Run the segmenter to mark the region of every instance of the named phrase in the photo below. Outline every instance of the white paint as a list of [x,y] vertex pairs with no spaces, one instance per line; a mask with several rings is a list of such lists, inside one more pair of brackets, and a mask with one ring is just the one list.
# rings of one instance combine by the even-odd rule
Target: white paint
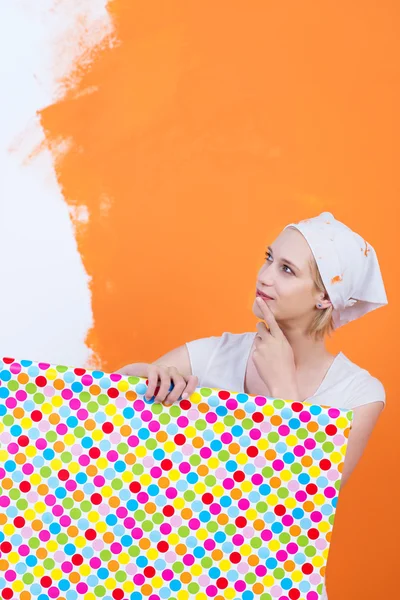
[[[61,79],[68,74],[74,62],[86,48],[95,45],[111,32],[111,24],[106,10],[107,0],[0,0],[0,304],[0,355],[76,366],[91,365],[93,357],[84,340],[93,322],[89,281],[78,252],[68,208],[62,196],[56,180],[52,154],[46,149],[31,161],[26,161],[27,156],[45,139],[35,112],[62,96]],[[86,221],[90,218],[86,207],[79,207],[77,218]]]

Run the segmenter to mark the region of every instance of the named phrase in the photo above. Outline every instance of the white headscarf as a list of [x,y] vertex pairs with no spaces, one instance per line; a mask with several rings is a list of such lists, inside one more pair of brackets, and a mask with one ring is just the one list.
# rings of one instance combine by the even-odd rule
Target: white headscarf
[[333,306],[333,321],[336,328],[360,317],[367,313],[388,303],[380,269],[374,248],[360,236],[341,222],[336,220],[330,212],[323,212],[319,216],[288,225],[284,228],[293,227],[302,233],[310,247],[315,259],[330,300]]

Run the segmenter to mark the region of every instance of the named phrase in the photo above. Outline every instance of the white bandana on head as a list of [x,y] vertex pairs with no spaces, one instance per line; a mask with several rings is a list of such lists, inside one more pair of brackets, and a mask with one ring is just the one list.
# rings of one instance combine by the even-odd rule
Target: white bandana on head
[[360,317],[373,310],[388,304],[387,298],[377,257],[374,248],[359,235],[341,222],[336,220],[330,212],[325,212],[316,217],[288,225],[284,228],[293,227],[300,231],[308,243],[313,254],[333,308],[333,321],[336,328]]

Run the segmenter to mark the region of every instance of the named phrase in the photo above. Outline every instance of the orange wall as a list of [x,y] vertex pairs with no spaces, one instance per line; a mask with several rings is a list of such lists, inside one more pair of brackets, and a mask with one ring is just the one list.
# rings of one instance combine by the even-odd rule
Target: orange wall
[[285,224],[328,210],[364,236],[378,251],[390,304],[337,332],[329,347],[339,349],[384,381],[389,402],[361,462],[341,495],[328,567],[329,600],[378,600],[398,595],[397,567],[398,539],[399,450],[395,435],[400,416],[396,381],[399,316],[396,304],[399,272],[397,250],[399,171],[397,162],[400,133],[399,109],[399,12],[394,2],[321,3],[317,2],[188,2],[144,3],[116,0],[109,5],[119,43],[97,51],[91,68],[78,67],[64,99],[40,113],[48,143],[68,138],[72,143],[69,153],[57,157],[57,173],[67,204],[89,206],[89,224],[75,223],[79,250],[90,277],[95,325],[87,340],[105,371],[133,361],[152,361],[170,349],[194,338],[255,329],[256,320],[251,311],[256,275],[263,260],[263,251]]

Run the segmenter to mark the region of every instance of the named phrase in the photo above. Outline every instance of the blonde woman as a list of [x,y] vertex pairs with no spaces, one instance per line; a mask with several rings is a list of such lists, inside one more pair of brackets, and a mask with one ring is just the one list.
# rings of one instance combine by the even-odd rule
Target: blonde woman
[[[151,364],[133,363],[119,370],[124,374],[148,377],[147,398],[152,398],[158,387],[155,399],[168,405],[190,395],[197,386],[217,388],[250,394],[294,400],[340,408],[352,409],[354,413],[342,481],[343,487],[360,458],[385,403],[385,391],[381,382],[366,370],[349,360],[341,351],[334,356],[325,348],[326,337],[339,327],[388,303],[375,250],[362,237],[334,218],[331,213],[323,213],[317,217],[288,225],[267,249],[265,261],[258,274],[253,309],[254,316],[262,320],[256,326],[257,331],[237,334],[225,332],[221,335],[198,339],[172,350]],[[325,588],[322,598],[327,599]]]

